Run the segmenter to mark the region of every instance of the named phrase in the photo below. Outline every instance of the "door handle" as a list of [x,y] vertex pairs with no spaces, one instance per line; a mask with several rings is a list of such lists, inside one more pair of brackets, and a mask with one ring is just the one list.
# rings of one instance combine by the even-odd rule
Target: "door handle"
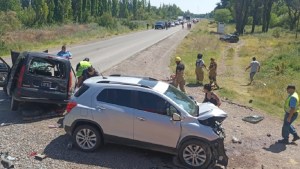
[[138,120],[143,121],[147,121],[145,119],[141,117],[137,117]]
[[102,106],[97,106],[96,108],[100,110],[105,110],[106,108]]

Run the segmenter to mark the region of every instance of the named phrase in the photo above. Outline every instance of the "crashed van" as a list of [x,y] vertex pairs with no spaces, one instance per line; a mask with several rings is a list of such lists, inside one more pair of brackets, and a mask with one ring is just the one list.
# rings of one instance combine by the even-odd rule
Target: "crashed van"
[[22,52],[22,53],[11,51],[11,58],[12,66],[9,65],[5,60],[0,57],[0,63],[1,67],[0,72],[0,87],[3,87],[3,91],[8,95],[11,96],[11,104],[10,106],[12,111],[18,110],[20,103],[34,102],[35,103],[45,103],[61,105],[63,106],[67,104],[68,99],[71,97],[72,91],[72,79],[74,71],[72,69],[70,61],[59,57],[55,55],[42,52]]

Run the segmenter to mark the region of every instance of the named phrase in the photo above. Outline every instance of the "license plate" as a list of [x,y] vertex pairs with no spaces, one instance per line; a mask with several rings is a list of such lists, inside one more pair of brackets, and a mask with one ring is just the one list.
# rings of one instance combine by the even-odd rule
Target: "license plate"
[[41,87],[50,88],[51,88],[51,82],[42,82],[41,85]]

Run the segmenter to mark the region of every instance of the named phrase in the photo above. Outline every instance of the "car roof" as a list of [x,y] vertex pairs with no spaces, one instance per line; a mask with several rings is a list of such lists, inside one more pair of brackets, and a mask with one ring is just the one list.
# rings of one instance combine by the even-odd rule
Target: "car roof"
[[103,84],[110,85],[121,85],[135,87],[145,88],[150,89],[162,94],[169,88],[169,84],[162,81],[157,80],[152,78],[147,77],[143,77],[125,76],[96,76],[98,77],[93,77],[88,79],[84,81],[85,84],[96,85],[94,84],[101,85],[105,85]]
[[48,53],[42,52],[26,52],[28,51],[21,53],[30,57],[33,57],[31,56],[36,57],[45,58],[59,60],[65,62],[69,62],[68,60],[62,57],[60,57],[56,55]]

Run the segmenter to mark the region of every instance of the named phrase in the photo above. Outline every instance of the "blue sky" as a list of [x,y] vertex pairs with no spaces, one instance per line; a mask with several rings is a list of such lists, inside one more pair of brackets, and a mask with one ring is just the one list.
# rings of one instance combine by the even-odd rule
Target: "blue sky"
[[185,11],[189,10],[191,12],[195,14],[203,14],[211,12],[216,6],[216,3],[220,2],[220,0],[150,0],[151,6],[155,6],[159,7],[161,3],[162,4],[175,4],[181,8],[181,10]]

